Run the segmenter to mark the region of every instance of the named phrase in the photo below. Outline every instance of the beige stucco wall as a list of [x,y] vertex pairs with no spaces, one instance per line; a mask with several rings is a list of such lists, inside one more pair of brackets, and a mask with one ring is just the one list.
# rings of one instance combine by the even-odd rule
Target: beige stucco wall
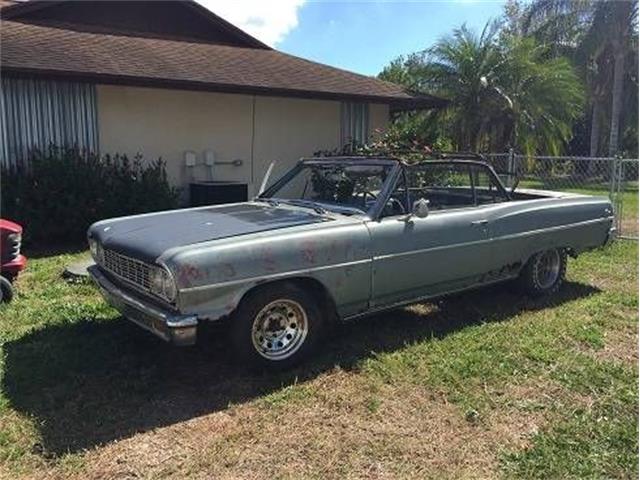
[[340,103],[336,101],[313,100],[270,97],[256,97],[254,160],[256,183],[260,183],[263,175],[271,162],[275,161],[272,177],[277,178],[302,157],[311,155],[318,150],[336,149],[340,144]]
[[[245,181],[250,174],[253,96],[145,88],[99,85],[97,89],[100,149],[102,153],[125,153],[129,155],[141,154],[148,160],[162,157],[167,163],[167,171],[172,184],[185,187],[192,177],[203,180],[211,179],[209,169],[204,166],[204,152],[210,149],[214,151],[217,160],[226,161],[237,159],[243,160],[243,166],[215,165],[213,175],[215,180]],[[185,151],[192,151],[196,154],[199,165],[189,170],[184,165]]]
[[369,111],[369,136],[375,138],[376,134],[376,130],[383,131],[386,127],[389,121],[389,106],[384,104],[370,104]]
[[[332,101],[175,90],[104,85],[97,86],[100,151],[106,153],[142,154],[145,159],[163,158],[167,163],[167,170],[171,183],[185,188],[191,180],[241,181],[250,184],[250,194],[257,189],[269,164],[276,161],[273,178],[290,168],[300,157],[312,155],[317,150],[337,148],[340,144],[340,102]],[[384,127],[388,119],[388,107],[384,105],[370,105],[370,131]],[[204,163],[206,150],[213,150],[216,161],[242,160],[242,166],[215,165],[212,172]],[[193,151],[196,155],[198,166],[189,169],[184,166],[185,151]]]

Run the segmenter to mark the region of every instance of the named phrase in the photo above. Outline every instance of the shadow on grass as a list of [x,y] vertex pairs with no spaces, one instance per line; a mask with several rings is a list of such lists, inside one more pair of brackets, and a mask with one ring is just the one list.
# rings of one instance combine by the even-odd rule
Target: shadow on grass
[[548,308],[598,292],[594,287],[569,282],[551,300],[539,301],[524,298],[504,287],[492,287],[444,299],[423,309],[401,309],[338,325],[315,359],[293,371],[276,375],[254,374],[235,366],[227,360],[231,352],[225,341],[224,328],[211,327],[197,347],[182,349],[171,347],[121,318],[116,320],[86,320],[47,327],[4,345],[5,363],[3,389],[14,409],[35,418],[42,437],[42,445],[34,445],[34,449],[43,455],[53,457],[69,451],[74,452],[106,442],[228,408],[232,404],[242,403],[298,382],[309,380],[337,365],[347,369],[357,368],[359,362],[375,353],[395,351],[410,343],[441,337],[474,324],[506,320],[523,311]]
[[62,244],[46,245],[38,245],[33,242],[27,243],[23,248],[23,252],[29,259],[47,258],[53,256],[68,254],[76,254],[87,251],[88,253],[88,244],[84,241],[80,242],[71,242]]

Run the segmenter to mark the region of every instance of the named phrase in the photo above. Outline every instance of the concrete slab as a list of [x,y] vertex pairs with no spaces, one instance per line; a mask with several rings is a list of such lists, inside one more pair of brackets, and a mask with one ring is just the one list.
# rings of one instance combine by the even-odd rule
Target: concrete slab
[[89,281],[89,276],[87,268],[95,264],[92,258],[88,257],[90,258],[83,259],[66,266],[63,272],[62,277],[70,281]]

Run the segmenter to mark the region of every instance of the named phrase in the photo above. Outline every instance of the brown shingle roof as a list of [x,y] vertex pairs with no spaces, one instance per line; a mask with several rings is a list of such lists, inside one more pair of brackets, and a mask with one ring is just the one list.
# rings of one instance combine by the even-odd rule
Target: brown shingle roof
[[398,85],[309,61],[270,49],[246,48],[207,43],[119,35],[75,29],[71,26],[57,27],[2,20],[1,66],[4,73],[27,73],[76,78],[103,83],[115,83],[275,95],[372,101],[391,104],[396,108],[427,108],[440,106],[444,103],[441,99],[424,95],[411,95]]

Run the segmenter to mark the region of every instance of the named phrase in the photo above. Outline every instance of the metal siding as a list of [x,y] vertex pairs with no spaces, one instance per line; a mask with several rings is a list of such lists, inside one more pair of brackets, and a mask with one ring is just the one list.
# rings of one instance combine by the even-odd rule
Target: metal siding
[[357,144],[366,144],[368,139],[369,123],[369,104],[363,103],[343,102],[341,106],[341,137],[343,145],[349,143],[354,142]]
[[52,144],[59,146],[74,146],[94,152],[98,149],[97,105],[95,84],[53,81],[28,78],[17,78],[3,77],[1,81],[0,104],[0,165],[14,167],[20,165],[33,148],[46,149]]

